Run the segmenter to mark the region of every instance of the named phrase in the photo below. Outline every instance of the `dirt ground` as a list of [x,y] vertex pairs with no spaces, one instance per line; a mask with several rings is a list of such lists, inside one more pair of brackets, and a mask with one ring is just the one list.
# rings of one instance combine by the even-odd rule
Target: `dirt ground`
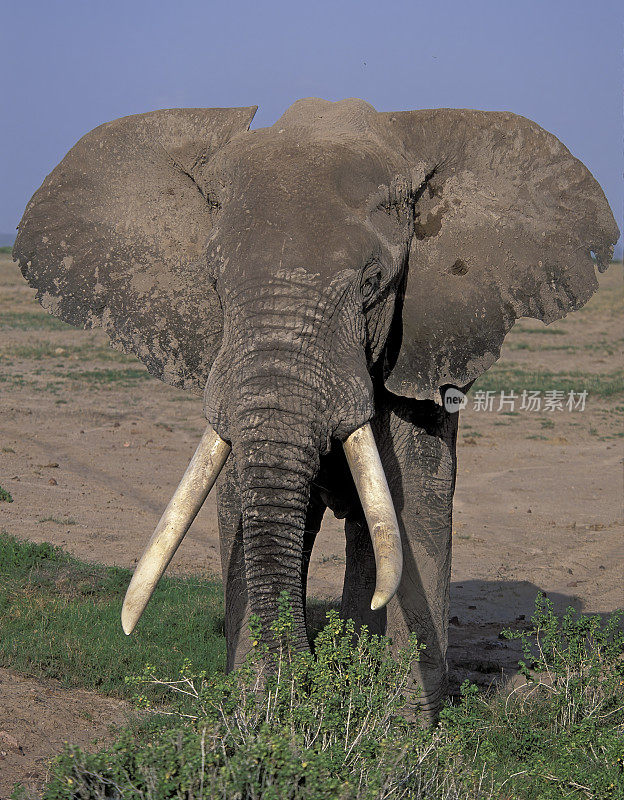
[[[509,335],[498,369],[505,368],[516,384],[537,369],[573,377],[577,393],[584,389],[588,375],[598,389],[587,396],[585,410],[521,411],[517,400],[513,414],[497,411],[500,394],[496,394],[493,411],[474,410],[474,400],[461,412],[454,531],[450,666],[455,686],[467,676],[483,685],[513,670],[518,650],[497,638],[502,627],[529,619],[537,589],[545,591],[559,610],[570,604],[584,611],[606,613],[624,604],[624,552],[621,515],[623,394],[610,393],[610,385],[620,367],[624,332],[621,325],[622,267],[616,264],[601,279],[601,289],[585,309],[547,328],[532,320],[521,321]],[[78,331],[48,316],[40,308],[9,256],[0,254],[0,485],[11,493],[14,503],[0,503],[0,528],[15,537],[55,543],[81,559],[127,566],[135,564],[204,429],[200,400],[152,379],[137,360],[111,350],[102,331]],[[46,761],[68,740],[84,745],[104,742],[126,713],[124,703],[85,692],[67,691],[53,681],[38,681],[0,669],[0,800],[7,797],[14,780],[36,786],[45,773]],[[171,564],[171,572],[220,573],[215,502],[210,497]],[[313,554],[308,591],[316,597],[339,598],[344,561],[344,542],[341,523],[327,516]],[[542,395],[552,387],[544,380]]]

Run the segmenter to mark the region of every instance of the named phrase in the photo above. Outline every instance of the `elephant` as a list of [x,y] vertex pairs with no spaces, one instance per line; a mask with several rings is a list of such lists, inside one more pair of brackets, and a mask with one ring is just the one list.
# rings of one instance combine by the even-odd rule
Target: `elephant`
[[608,267],[619,233],[605,196],[588,169],[555,137],[530,120],[510,113],[455,109],[379,112],[359,98],[333,102],[311,98],[297,101],[270,127],[249,129],[257,107],[161,110],[125,117],[96,128],[75,145],[33,196],[19,226],[13,255],[44,308],[74,326],[104,328],[115,347],[137,355],[154,377],[203,396],[207,430],[134,573],[122,611],[123,630],[131,633],[156,584],[213,485],[217,484],[228,670],[238,667],[250,649],[249,617],[256,614],[265,628],[276,618],[280,596],[289,592],[296,648],[306,651],[306,582],[312,547],[326,509],[345,520],[346,560],[341,615],[390,638],[397,649],[413,634],[426,646],[414,669],[414,693],[407,701],[434,720],[446,695],[452,509],[456,475],[457,412],[443,402],[451,389],[464,391],[498,359],[504,338],[518,317],[531,317],[549,323],[581,307],[598,287],[595,270]]

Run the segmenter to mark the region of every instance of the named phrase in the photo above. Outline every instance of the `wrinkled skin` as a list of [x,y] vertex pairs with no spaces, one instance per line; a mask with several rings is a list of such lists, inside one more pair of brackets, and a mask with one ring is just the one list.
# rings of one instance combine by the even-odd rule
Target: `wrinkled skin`
[[[444,691],[450,556],[451,512],[455,473],[455,418],[433,403],[403,400],[388,393],[375,367],[390,330],[398,286],[403,276],[412,224],[408,215],[389,215],[385,208],[369,213],[369,196],[392,180],[391,167],[346,148],[325,147],[313,141],[306,149],[293,140],[284,164],[284,144],[259,131],[246,152],[236,148],[236,164],[230,164],[226,147],[215,169],[234,176],[211,238],[221,249],[210,253],[216,289],[224,311],[224,339],[206,387],[206,416],[220,436],[233,444],[233,464],[219,487],[219,516],[227,607],[228,667],[239,665],[250,648],[246,622],[252,610],[270,623],[281,591],[290,592],[300,647],[307,647],[304,619],[305,591],[303,579],[325,507],[346,518],[347,562],[342,613],[403,645],[411,631],[428,646],[421,667],[425,706],[435,711]],[[375,584],[375,565],[368,531],[339,442],[371,418],[402,530],[406,564],[399,592],[388,608],[372,613],[370,604]],[[313,174],[317,160],[325,161],[328,180],[311,185],[300,176]],[[246,195],[258,162],[264,164],[263,190]],[[264,247],[258,258],[253,243],[274,228],[275,252]]]
[[[514,115],[445,111],[379,114],[361,100],[338,103],[312,100],[297,103],[271,128],[247,132],[244,109],[157,112],[96,130],[74,149],[33,199],[21,225],[15,256],[46,307],[74,324],[103,324],[115,342],[139,355],[153,373],[174,384],[204,389],[206,419],[233,450],[218,482],[218,508],[225,596],[228,669],[239,665],[250,648],[248,620],[254,612],[266,626],[275,618],[280,592],[291,594],[297,646],[308,648],[305,626],[305,585],[313,542],[327,508],[345,520],[346,554],[342,614],[391,637],[397,648],[413,633],[427,646],[414,676],[422,691],[419,704],[432,720],[445,694],[452,518],[458,414],[448,413],[441,404],[447,385],[467,386],[498,357],[502,340],[517,316],[530,315],[548,322],[583,304],[597,287],[590,250],[605,264],[618,232],[601,190],[586,169],[550,134]],[[341,445],[352,432],[370,421],[400,525],[404,565],[399,589],[386,608],[370,611],[376,570],[369,533]],[[112,234],[116,257],[103,233],[124,207],[123,187],[109,193],[121,173],[128,174],[127,196],[150,197],[155,210],[136,212],[131,225]],[[67,180],[74,159],[82,176],[101,147],[98,189],[92,183],[81,192]],[[72,217],[61,221],[65,187],[71,184]],[[211,148],[198,146],[205,125],[214,132]],[[141,193],[135,189],[132,170],[140,171]],[[94,273],[92,260],[99,251],[102,266]],[[178,205],[167,212],[167,193]]]
[[[376,612],[371,611],[370,604],[375,586],[375,563],[368,529],[344,457],[337,448],[322,458],[318,475],[312,480],[301,540],[301,552],[297,550],[294,561],[295,585],[292,590],[302,646],[306,644],[303,625],[305,581],[312,548],[326,507],[345,519],[346,565],[341,614],[369,627],[370,632],[390,635],[396,648],[406,645],[410,633],[416,633],[419,641],[427,645],[413,676],[421,687],[420,705],[430,718],[434,718],[444,697],[446,686],[446,657],[451,556],[452,498],[455,484],[457,415],[450,414],[433,402],[401,398],[382,389],[377,399],[381,410],[373,417],[373,426],[401,529],[404,567],[398,592],[386,608]],[[247,624],[252,609],[245,580],[243,528],[240,482],[234,462],[230,461],[220,478],[218,500],[223,577],[226,588],[226,629],[228,669],[239,665],[250,648]],[[268,604],[275,601],[270,580],[281,586],[283,555],[268,574],[267,584]],[[302,566],[302,589],[298,583],[300,562]],[[261,553],[261,563],[266,566],[269,560]],[[276,542],[276,550],[283,550],[283,544]]]

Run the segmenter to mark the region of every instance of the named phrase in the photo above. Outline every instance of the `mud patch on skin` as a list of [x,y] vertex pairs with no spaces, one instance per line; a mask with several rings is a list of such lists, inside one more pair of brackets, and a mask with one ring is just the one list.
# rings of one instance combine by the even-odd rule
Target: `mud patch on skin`
[[454,275],[464,275],[467,273],[469,268],[467,263],[462,259],[457,259],[452,265],[449,269],[449,272]]
[[438,235],[442,227],[442,222],[444,215],[448,209],[447,204],[443,204],[435,210],[429,213],[423,220],[417,219],[414,224],[414,234],[418,240],[423,240],[430,237],[434,237]]

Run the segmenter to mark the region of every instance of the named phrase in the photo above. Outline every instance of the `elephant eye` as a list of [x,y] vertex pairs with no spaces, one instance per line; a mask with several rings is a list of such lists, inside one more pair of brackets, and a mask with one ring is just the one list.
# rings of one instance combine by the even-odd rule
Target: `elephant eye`
[[381,269],[376,265],[369,265],[364,271],[362,278],[360,290],[363,303],[368,303],[374,296],[377,292],[379,288],[381,280]]

